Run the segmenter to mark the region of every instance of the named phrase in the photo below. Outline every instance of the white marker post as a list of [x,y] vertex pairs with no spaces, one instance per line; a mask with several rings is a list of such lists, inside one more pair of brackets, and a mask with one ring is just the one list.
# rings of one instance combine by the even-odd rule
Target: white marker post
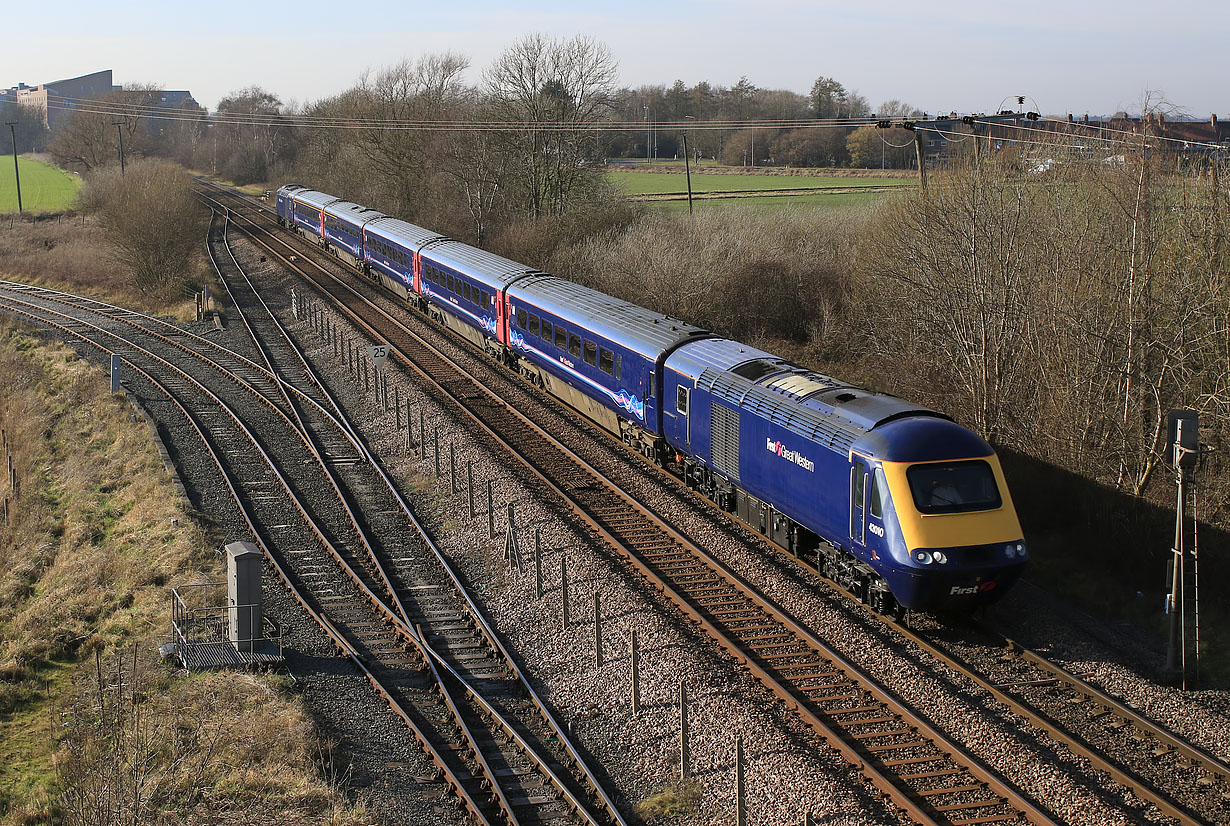
[[377,372],[381,372],[389,354],[390,346],[386,344],[369,346],[367,350]]

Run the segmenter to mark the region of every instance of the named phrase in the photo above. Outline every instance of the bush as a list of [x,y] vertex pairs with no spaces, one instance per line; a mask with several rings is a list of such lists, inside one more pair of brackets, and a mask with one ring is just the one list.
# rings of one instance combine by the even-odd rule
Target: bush
[[116,262],[129,271],[134,285],[144,296],[173,297],[189,278],[203,242],[205,209],[196,198],[191,177],[182,168],[164,161],[146,160],[131,164],[123,175],[113,168],[100,170],[88,178],[81,198],[85,207],[95,213]]

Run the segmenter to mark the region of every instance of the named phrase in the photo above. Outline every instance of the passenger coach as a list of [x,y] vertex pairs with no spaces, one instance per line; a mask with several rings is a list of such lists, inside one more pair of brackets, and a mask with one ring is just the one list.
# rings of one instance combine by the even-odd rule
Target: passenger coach
[[658,389],[666,356],[684,342],[711,334],[703,329],[554,276],[539,273],[516,281],[509,286],[511,347],[522,373],[594,420],[648,457],[657,459],[661,420]]

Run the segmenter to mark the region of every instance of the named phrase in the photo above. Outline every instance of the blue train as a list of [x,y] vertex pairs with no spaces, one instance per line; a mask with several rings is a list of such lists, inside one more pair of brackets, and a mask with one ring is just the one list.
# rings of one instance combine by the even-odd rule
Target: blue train
[[277,190],[276,207],[280,224],[314,241],[579,411],[783,548],[809,562],[877,610],[965,610],[995,601],[1014,583],[1028,559],[1022,532],[996,453],[987,442],[940,413],[821,375],[774,355],[462,243],[350,202],[292,184]]

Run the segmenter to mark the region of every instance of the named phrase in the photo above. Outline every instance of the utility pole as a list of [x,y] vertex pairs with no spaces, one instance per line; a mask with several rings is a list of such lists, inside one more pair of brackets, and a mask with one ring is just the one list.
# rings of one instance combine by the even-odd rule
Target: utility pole
[[649,107],[646,103],[644,107],[645,111],[646,135],[647,139],[646,157],[647,167],[651,162],[651,137],[649,119]]
[[915,144],[919,176],[920,191],[925,197],[926,193],[926,172],[925,155],[922,132],[915,129]]
[[[693,215],[693,209],[692,190],[690,178],[689,154],[686,131],[682,136],[683,146],[685,161],[685,169],[688,193],[689,214]],[[694,116],[686,115],[685,118],[695,120]]]
[[1172,550],[1172,563],[1168,572],[1168,589],[1165,612],[1169,615],[1169,632],[1166,671],[1178,680],[1183,690],[1188,689],[1187,633],[1188,597],[1186,591],[1187,551],[1184,526],[1188,479],[1186,474],[1195,469],[1201,450],[1199,442],[1199,424],[1197,414],[1189,410],[1171,410],[1168,417],[1168,463],[1176,472],[1177,491],[1175,537]]
[[12,139],[15,175],[16,181],[18,208],[19,206],[19,215],[23,212],[18,161],[18,154],[15,133],[15,126],[17,122],[5,122],[10,128]]
[[117,127],[117,133],[119,137],[119,158],[121,166],[121,171],[122,177],[125,173],[125,163],[122,134],[122,122],[117,121],[112,123]]

